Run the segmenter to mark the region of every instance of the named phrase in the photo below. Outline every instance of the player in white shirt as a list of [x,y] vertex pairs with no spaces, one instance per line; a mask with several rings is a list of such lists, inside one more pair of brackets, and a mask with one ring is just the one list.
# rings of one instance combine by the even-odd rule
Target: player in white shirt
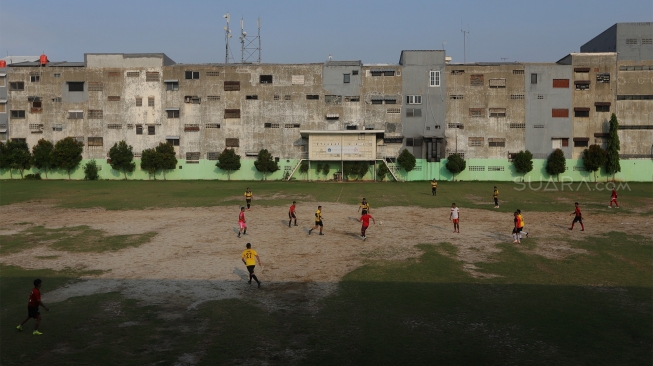
[[460,233],[459,226],[459,209],[454,202],[452,205],[450,213],[450,220],[453,221],[454,227],[454,233]]

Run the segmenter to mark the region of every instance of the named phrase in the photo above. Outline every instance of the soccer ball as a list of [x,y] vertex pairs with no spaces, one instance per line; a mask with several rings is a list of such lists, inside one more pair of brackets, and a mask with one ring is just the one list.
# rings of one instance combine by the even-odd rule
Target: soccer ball
[[381,222],[380,220],[379,225],[382,225],[382,221]]

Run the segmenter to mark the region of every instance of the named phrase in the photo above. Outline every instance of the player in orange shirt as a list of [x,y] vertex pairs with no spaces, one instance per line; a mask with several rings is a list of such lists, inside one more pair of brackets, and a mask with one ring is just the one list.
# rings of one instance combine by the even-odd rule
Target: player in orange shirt
[[291,206],[290,206],[288,214],[289,218],[289,222],[288,227],[291,227],[291,223],[294,218],[294,226],[298,226],[297,223],[296,214],[295,216],[296,208],[296,201],[293,201]]
[[612,205],[613,201],[616,205],[616,208],[619,208],[619,205],[617,201],[617,194],[616,189],[613,188],[611,195],[611,198],[609,207],[612,208]]
[[581,226],[581,231],[584,231],[584,225],[582,221],[582,217],[578,202],[575,202],[575,211],[569,215],[575,215],[575,217],[572,223],[572,225],[569,229],[569,230],[573,230],[574,224],[577,222],[579,222]]
[[369,214],[368,214],[367,210],[363,210],[361,218],[358,221],[362,223],[361,232],[361,236],[365,242],[366,238],[366,231],[369,226],[369,220],[371,219],[375,225],[375,219]]
[[15,328],[20,331],[23,330],[22,326],[31,318],[36,319],[36,323],[34,328],[33,335],[41,335],[43,334],[37,330],[40,324],[41,318],[39,310],[39,306],[42,306],[47,312],[49,309],[41,300],[41,295],[40,290],[42,282],[40,278],[33,281],[34,287],[31,292],[28,301],[28,316],[20,325]]
[[239,215],[238,224],[239,222],[239,229],[238,238],[242,237],[241,236],[241,231],[243,235],[246,235],[247,228],[244,211],[245,213],[245,207],[241,207],[241,209]]
[[513,243],[520,243],[521,236],[520,231],[521,233],[521,218],[518,212],[516,210],[514,213],[514,227],[512,231],[513,241]]

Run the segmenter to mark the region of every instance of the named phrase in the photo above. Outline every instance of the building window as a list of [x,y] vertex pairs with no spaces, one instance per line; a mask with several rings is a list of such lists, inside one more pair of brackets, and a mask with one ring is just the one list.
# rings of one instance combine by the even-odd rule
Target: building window
[[169,137],[170,138],[166,138],[166,142],[171,145],[174,146],[180,146],[180,140],[179,138]]
[[160,73],[158,72],[146,72],[146,82],[158,82],[160,79]]
[[119,77],[121,76],[121,72],[119,71],[108,71],[107,74],[108,77]]
[[506,79],[504,78],[496,78],[494,79],[489,79],[489,87],[492,88],[506,88]]
[[653,100],[653,95],[617,95],[617,100]]
[[525,70],[512,70],[513,75],[523,75],[525,74]]
[[348,74],[343,74],[343,83],[350,83],[350,76],[352,75]]
[[568,147],[568,138],[553,138],[551,139],[552,143],[552,149],[558,149],[564,147]]
[[88,110],[88,119],[102,119],[103,117],[103,110]]
[[137,124],[136,127],[136,134],[138,135],[142,135],[143,133],[143,126],[139,124]]
[[587,108],[577,107],[578,108],[574,108],[574,117],[581,118],[585,118],[589,117],[590,109],[591,108]]
[[452,70],[451,73],[451,75],[460,75],[464,74],[465,70]]
[[119,96],[108,96],[107,99],[109,101],[120,101],[121,99],[121,97]]
[[234,118],[240,118],[240,109],[225,109],[224,116],[225,119]]
[[53,131],[62,131],[63,127],[63,125],[61,124],[55,124],[53,127]]
[[220,124],[216,123],[206,123],[205,126],[205,128],[210,129],[218,129],[220,128]]
[[273,76],[271,75],[260,75],[259,77],[261,85],[262,84],[272,84],[273,82]]
[[127,77],[138,77],[140,76],[140,72],[138,71],[128,71],[126,74]]
[[586,80],[583,80],[579,81],[575,81],[575,89],[578,90],[589,90],[590,88],[590,82]]
[[387,71],[383,71],[383,75],[386,76],[395,76],[395,71],[391,70],[385,70]]
[[480,118],[485,117],[485,109],[483,108],[469,108],[469,116],[473,118]]
[[553,79],[553,88],[569,88],[569,79]]
[[611,104],[608,102],[598,102],[596,103],[595,104],[596,112],[610,112],[610,108]]
[[574,147],[588,147],[589,145],[589,138],[575,138],[573,139],[574,145]]
[[491,147],[505,147],[505,138],[488,138],[488,146]]
[[60,78],[61,76],[61,74],[59,73],[54,73],[53,76],[55,78]]
[[377,104],[375,105],[382,104],[383,104],[383,100],[382,97],[376,96],[371,99],[371,104]]
[[510,123],[509,126],[509,128],[525,129],[525,123]]
[[6,103],[0,103],[0,113],[6,113]]
[[511,94],[511,99],[514,100],[521,100],[525,98],[524,94]]
[[539,94],[537,96],[538,101],[539,100],[543,100],[545,99],[545,95]]
[[122,129],[123,125],[121,124],[107,124],[107,129]]
[[278,101],[280,100],[280,95],[275,94],[274,96],[273,94],[273,100]]
[[280,124],[278,123],[264,123],[264,128],[273,128],[277,129],[280,128]]
[[179,89],[179,82],[177,81],[170,81],[166,82],[166,90],[169,91],[178,91]]
[[224,91],[240,91],[240,81],[225,81],[224,84]]
[[531,84],[537,84],[538,78],[536,73],[531,73]]
[[218,71],[208,71],[204,74],[206,74],[206,76],[210,76],[215,77],[220,76],[220,72]]
[[439,87],[440,85],[440,71],[430,71],[429,84],[430,87]]
[[422,104],[422,96],[420,95],[407,95],[406,98],[406,104]]
[[357,125],[347,125],[346,128],[346,130],[357,130]]
[[14,119],[24,119],[25,117],[25,110],[11,110],[11,118]]
[[597,83],[610,83],[610,73],[597,73],[596,75],[596,79]]
[[185,79],[189,80],[194,79],[199,79],[200,77],[200,72],[198,71],[185,71]]
[[630,39],[626,39],[626,44],[629,45],[636,45],[638,44],[638,40],[635,38],[628,38]]
[[179,118],[180,115],[179,110],[180,109],[169,109],[165,111],[167,112],[167,118],[170,119]]
[[99,147],[103,146],[103,137],[88,137],[88,145],[89,147],[94,146]]
[[468,140],[468,145],[471,147],[482,147],[484,144],[484,137],[469,137]]
[[156,133],[156,127],[153,125],[149,125],[148,127],[147,125],[148,135],[155,135]]
[[258,95],[246,95],[246,100],[258,100]]
[[381,76],[383,75],[383,71],[379,70],[370,70],[370,75],[374,77]]
[[406,111],[406,117],[420,117],[422,116],[421,109],[413,108],[407,108]]
[[225,142],[226,147],[239,147],[239,139],[237,138],[227,138],[226,137]]
[[71,92],[83,92],[84,90],[84,82],[68,82],[68,91]]
[[142,106],[142,97],[136,97],[135,100],[135,105],[138,107]]
[[469,166],[468,170],[471,171],[485,171],[485,166]]
[[490,113],[490,117],[506,117],[506,109],[504,108],[490,108],[489,113]]
[[641,43],[643,45],[653,45],[653,39],[651,38],[642,38]]
[[309,100],[319,100],[319,95],[306,95],[306,99]]
[[569,117],[569,110],[567,109],[552,109],[552,118],[565,118]]
[[206,97],[207,101],[217,101],[221,100],[221,97],[219,96],[212,96],[210,95]]
[[290,95],[284,95],[284,100],[288,101],[292,100],[292,96]]
[[460,100],[464,99],[464,96],[462,95],[450,95],[449,99],[456,100]]
[[88,91],[103,91],[103,84],[100,82],[89,82],[88,85]]
[[484,85],[484,75],[482,74],[472,74],[474,75],[470,75],[470,86],[479,87],[485,86]]
[[30,78],[30,82],[40,82],[40,75],[31,75]]
[[198,96],[185,96],[184,99],[185,103],[196,104],[201,104],[201,98]]
[[155,105],[155,98],[153,97],[148,97],[148,107],[154,107]]
[[338,95],[325,95],[325,103],[328,104],[332,104],[337,105],[342,103],[342,96]]
[[83,119],[83,111],[69,111],[68,114],[68,119]]
[[24,82],[10,82],[9,85],[9,90],[12,91],[23,91],[24,89]]
[[396,104],[397,102],[396,98],[392,97],[385,97],[385,104]]
[[285,123],[284,128],[299,128],[302,126],[299,124],[286,124]]
[[352,75],[358,75],[359,73],[359,71],[357,70],[352,70]]

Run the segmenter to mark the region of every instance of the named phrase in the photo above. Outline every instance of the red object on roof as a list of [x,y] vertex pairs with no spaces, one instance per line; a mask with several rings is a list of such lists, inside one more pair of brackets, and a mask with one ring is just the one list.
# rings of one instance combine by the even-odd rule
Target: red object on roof
[[49,61],[46,55],[44,54],[43,53],[40,57],[40,64],[42,65],[46,65]]
[[6,61],[4,60],[0,60],[0,68],[5,68],[6,66]]

